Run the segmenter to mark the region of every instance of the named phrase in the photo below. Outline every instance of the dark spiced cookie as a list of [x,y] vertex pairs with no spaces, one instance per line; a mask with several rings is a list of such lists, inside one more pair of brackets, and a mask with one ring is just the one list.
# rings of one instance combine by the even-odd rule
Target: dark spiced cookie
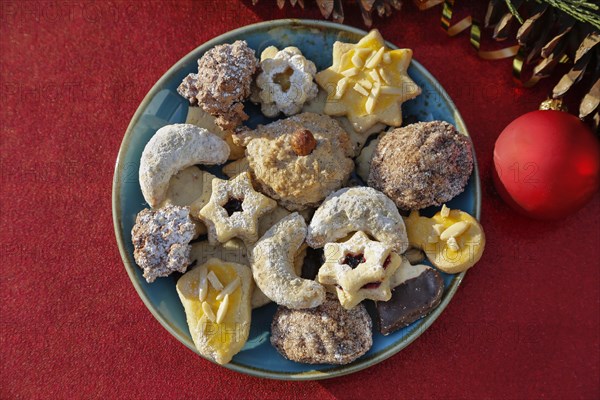
[[389,132],[380,139],[373,156],[368,184],[384,193],[394,201],[399,208],[407,210],[421,209],[433,205],[438,206],[450,200],[464,190],[473,169],[473,156],[469,139],[457,131],[451,124],[441,121],[432,121],[412,124]]
[[320,306],[315,308],[295,310],[280,306],[275,314],[271,327],[271,344],[285,357],[293,361],[314,364],[326,363],[333,364],[348,364],[366,353],[372,345],[372,321],[364,306],[360,304],[351,310],[345,310],[334,295],[328,293],[326,299]]

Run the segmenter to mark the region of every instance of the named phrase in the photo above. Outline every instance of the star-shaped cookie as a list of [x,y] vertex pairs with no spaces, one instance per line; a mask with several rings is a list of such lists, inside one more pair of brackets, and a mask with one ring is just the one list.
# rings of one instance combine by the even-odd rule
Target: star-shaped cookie
[[209,202],[199,211],[199,217],[206,225],[208,229],[208,239],[211,244],[224,243],[235,237],[241,238],[247,245],[258,241],[258,219],[264,214],[276,207],[277,203],[268,197],[254,190],[248,172],[244,172],[229,181],[216,178],[212,180],[212,192]]
[[419,95],[422,91],[406,73],[412,57],[412,50],[408,49],[388,50],[379,31],[373,30],[356,44],[335,42],[333,46],[333,65],[317,74],[316,82],[329,93],[324,112],[329,115],[336,116],[346,115],[357,131],[364,132],[379,122],[392,126],[400,126],[402,122],[401,107],[402,103]]
[[347,242],[326,244],[324,249],[325,263],[320,267],[317,280],[331,289],[335,288],[340,302],[344,308],[351,309],[365,299],[381,301],[388,301],[391,297],[390,279],[399,267],[401,263],[401,257],[392,251],[391,247],[379,242],[370,240],[364,232],[358,231]]

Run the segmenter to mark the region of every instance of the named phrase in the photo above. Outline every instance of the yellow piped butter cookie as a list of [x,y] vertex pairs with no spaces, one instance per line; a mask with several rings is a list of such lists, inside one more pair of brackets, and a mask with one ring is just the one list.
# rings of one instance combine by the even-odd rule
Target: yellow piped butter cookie
[[474,266],[482,256],[485,245],[485,235],[483,229],[476,219],[467,213],[460,210],[451,210],[443,204],[442,210],[430,218],[420,216],[418,211],[413,211],[405,220],[408,238],[410,245],[417,248],[423,249],[427,257],[434,266],[444,272],[452,274],[462,272]]
[[176,286],[178,294],[185,310],[188,325],[194,344],[200,354],[220,364],[226,364],[241,350],[248,338],[250,326],[251,310],[252,277],[250,270],[247,266],[222,261],[216,258],[212,258],[205,263],[184,274],[178,281]]

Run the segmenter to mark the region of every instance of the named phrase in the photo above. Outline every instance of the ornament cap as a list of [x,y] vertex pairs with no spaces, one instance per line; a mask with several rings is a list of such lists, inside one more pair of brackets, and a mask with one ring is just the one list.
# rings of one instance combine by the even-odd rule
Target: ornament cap
[[540,110],[552,110],[568,112],[568,110],[562,99],[563,98],[548,98],[540,104],[539,109]]

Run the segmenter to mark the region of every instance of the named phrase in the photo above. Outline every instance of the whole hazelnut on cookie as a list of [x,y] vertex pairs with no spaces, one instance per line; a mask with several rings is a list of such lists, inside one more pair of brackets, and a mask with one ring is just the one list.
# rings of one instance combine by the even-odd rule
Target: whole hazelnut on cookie
[[317,143],[313,135],[308,129],[302,129],[297,131],[292,134],[291,143],[292,148],[298,156],[304,156],[309,155],[313,151],[317,144]]
[[291,211],[303,210],[312,207],[316,207],[331,193],[342,187],[347,181],[354,168],[354,163],[351,157],[353,149],[349,136],[336,120],[328,116],[312,113],[302,113],[288,118],[279,120],[252,130],[241,130],[234,135],[234,143],[246,147],[246,153],[253,184],[257,189],[271,198],[277,200],[280,205]]

